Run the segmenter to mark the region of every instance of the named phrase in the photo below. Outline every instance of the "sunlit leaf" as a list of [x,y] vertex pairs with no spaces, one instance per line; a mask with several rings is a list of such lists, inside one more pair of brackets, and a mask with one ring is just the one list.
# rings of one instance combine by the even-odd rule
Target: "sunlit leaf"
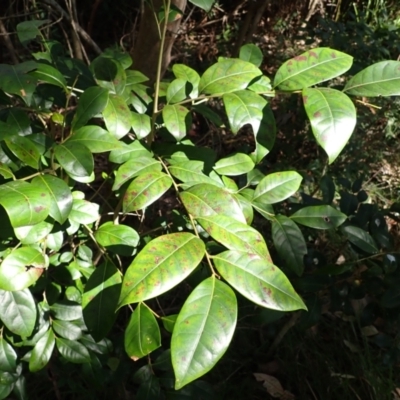
[[52,330],[53,329],[49,329],[39,340],[34,347],[31,354],[29,361],[29,368],[30,372],[36,372],[42,369],[47,365],[50,360],[54,348],[55,342],[55,336]]
[[51,84],[60,87],[65,90],[67,90],[67,83],[64,76],[55,68],[50,65],[41,63],[37,63],[36,69],[29,74],[37,78],[39,82],[43,82]]
[[339,226],[347,219],[346,215],[338,211],[334,208],[328,205],[324,205],[320,206],[311,206],[305,207],[299,210],[293,214],[290,218],[297,223],[316,229],[330,229],[335,228]]
[[131,122],[132,128],[135,134],[138,139],[142,139],[144,138],[150,133],[151,129],[151,122],[150,117],[146,114],[140,114],[133,112],[131,112]]
[[5,141],[8,147],[15,156],[19,159],[25,164],[35,169],[38,169],[40,157],[41,155],[38,149],[32,141],[28,137],[20,136],[16,135]]
[[257,46],[253,44],[249,43],[250,44],[243,45],[240,49],[239,58],[242,60],[247,61],[253,64],[257,67],[261,65],[263,58],[263,54],[260,48]]
[[178,141],[182,140],[186,135],[187,128],[188,122],[187,118],[190,116],[188,109],[181,105],[167,105],[162,109],[162,114],[166,129],[174,136],[174,138]]
[[55,156],[58,162],[71,177],[74,178],[89,177],[92,173],[94,169],[94,162],[92,154],[88,148],[82,144],[73,141],[71,142],[66,142],[63,144],[59,144],[55,146],[54,151]]
[[200,77],[198,73],[193,69],[183,64],[174,64],[172,68],[173,74],[174,72],[175,77],[186,81],[191,83],[193,88],[192,89],[189,95],[192,99],[198,97],[198,90],[200,79]]
[[5,371],[13,373],[16,369],[16,365],[17,355],[15,351],[11,345],[3,338],[1,336],[0,341],[0,371]]
[[103,117],[105,123],[108,130],[115,138],[119,139],[126,135],[129,131],[131,127],[132,119],[131,112],[129,108],[124,100],[121,96],[110,94],[109,99],[107,104],[104,108],[102,112]]
[[57,349],[62,356],[68,361],[74,363],[86,363],[90,362],[90,355],[86,347],[81,344],[81,343],[64,338],[56,337],[56,343]]

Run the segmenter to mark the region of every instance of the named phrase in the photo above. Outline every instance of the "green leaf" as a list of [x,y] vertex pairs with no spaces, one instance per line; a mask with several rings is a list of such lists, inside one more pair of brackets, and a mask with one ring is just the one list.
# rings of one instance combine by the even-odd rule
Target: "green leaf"
[[90,202],[85,200],[74,199],[72,209],[69,216],[70,220],[80,224],[90,224],[96,221],[99,217],[99,204]]
[[225,59],[218,62],[207,69],[201,77],[199,87],[200,92],[206,94],[222,94],[241,90],[246,88],[254,78],[262,75],[262,73],[256,66],[249,62],[238,59]]
[[307,115],[310,120],[312,131],[317,141],[326,152],[329,158],[329,163],[332,163],[337,157],[348,141],[352,134],[356,124],[356,110],[354,105],[348,96],[341,92],[330,88],[321,88],[317,89],[307,89],[303,90],[303,99],[304,105]]
[[134,252],[134,248],[136,248],[139,242],[140,238],[138,234],[134,229],[129,226],[118,224],[120,225],[116,225],[110,221],[101,225],[94,235],[99,244],[104,247],[108,250],[115,253],[123,255],[131,256]]
[[109,160],[114,163],[121,164],[131,159],[135,159],[138,157],[144,156],[151,157],[152,153],[148,150],[138,141],[134,141],[128,145],[122,142],[121,141],[122,148],[120,149],[114,150],[110,152]]
[[175,378],[175,389],[178,390],[211,370],[220,359],[226,351],[232,339],[237,320],[237,301],[234,293],[229,286],[212,276],[201,283],[194,289],[184,304],[177,318],[171,340],[171,355]]
[[211,9],[215,1],[216,0],[189,0],[189,2],[201,8],[207,12],[209,12]]
[[94,162],[93,157],[90,151],[87,147],[82,144],[75,142],[68,142],[68,141],[63,144],[56,145],[54,149],[54,153],[56,158],[58,162],[71,178],[82,178],[89,177],[92,173],[94,169]]
[[193,88],[192,89],[189,95],[192,98],[197,98],[198,96],[198,89],[200,81],[200,77],[198,73],[193,69],[183,64],[174,64],[172,68],[173,74],[174,72],[175,77],[186,81],[191,83]]
[[138,139],[143,139],[150,133],[151,129],[151,121],[150,117],[146,114],[140,114],[133,112],[131,112],[131,125],[133,130],[135,134]]
[[30,75],[35,77],[39,82],[43,82],[54,85],[60,87],[66,91],[67,89],[67,83],[63,75],[56,69],[50,65],[41,63],[37,63],[35,71],[30,72]]
[[350,242],[365,252],[369,254],[374,254],[378,252],[378,249],[375,241],[369,233],[362,229],[358,227],[350,225],[341,227],[341,229],[345,234]]
[[143,301],[157,296],[168,291],[186,278],[197,266],[201,261],[205,253],[205,247],[204,242],[192,234],[183,232],[164,235],[150,241],[136,257],[128,268],[124,276],[119,304],[120,307],[127,304]]
[[304,269],[303,258],[306,253],[307,255],[307,249],[305,240],[301,231],[295,223],[290,219],[283,215],[277,215],[275,219],[272,223],[272,238],[276,249],[280,257],[293,272],[300,276],[302,275]]
[[126,135],[130,130],[132,121],[131,112],[125,101],[121,96],[110,94],[108,102],[102,113],[103,115],[104,121],[108,130],[115,138],[119,139]]
[[205,217],[197,217],[196,219],[214,240],[218,241],[230,250],[235,250],[257,254],[263,258],[270,261],[271,258],[264,239],[260,233],[253,228],[230,217],[221,215],[213,215]]
[[53,320],[52,325],[52,327],[55,333],[61,337],[71,340],[78,340],[80,339],[82,335],[82,331],[80,327],[69,321]]
[[116,310],[121,289],[121,274],[112,262],[106,261],[96,268],[86,284],[82,299],[83,315],[85,323],[92,337],[97,341],[103,339],[108,333],[112,327],[116,317],[115,310]]
[[[25,136],[33,134],[32,133],[31,120],[26,112],[18,108],[13,108],[9,110],[7,118],[6,125],[7,130],[11,133],[11,136],[17,134],[21,136]],[[3,137],[2,132],[0,132],[0,137]],[[3,138],[7,140],[7,135]]]
[[202,183],[193,186],[181,193],[180,194],[181,199],[187,211],[195,218],[204,216],[219,215],[224,215],[229,216],[242,223],[247,223],[239,203],[228,191],[211,184]]
[[149,78],[139,71],[135,70],[126,70],[126,86],[125,90],[128,89],[130,90],[130,86],[136,84],[145,82],[149,80]]
[[274,92],[272,90],[271,83],[270,79],[263,75],[249,85],[247,89],[259,94],[263,94],[266,96],[272,97],[274,96]]
[[174,137],[177,141],[181,141],[186,135],[188,122],[189,110],[181,105],[167,105],[162,109],[162,114],[165,125],[167,129]]
[[178,314],[172,314],[167,316],[161,317],[161,318],[163,325],[164,328],[167,332],[172,333],[175,325],[176,320],[178,316]]
[[59,352],[67,361],[74,363],[90,363],[90,355],[86,347],[77,341],[73,341],[68,339],[56,337],[56,345]]
[[38,149],[32,141],[28,137],[20,136],[16,135],[5,141],[8,147],[15,156],[19,159],[25,164],[37,170],[39,166],[39,162],[41,155]]
[[55,220],[61,224],[63,224],[67,219],[72,208],[73,200],[71,191],[66,183],[61,179],[52,175],[47,174],[45,175],[40,175],[34,178],[32,182],[39,188],[41,188],[49,193],[50,197],[49,215]]
[[29,337],[32,333],[35,326],[37,311],[34,298],[28,289],[10,292],[5,290],[0,290],[0,299],[1,303],[0,312],[0,318],[9,331],[24,338]]
[[272,204],[277,203],[286,199],[293,195],[299,188],[303,177],[295,171],[286,171],[284,172],[279,172],[270,174],[266,176],[260,181],[255,190],[252,202],[264,204]]
[[0,339],[0,371],[14,373],[16,370],[17,364],[16,366],[17,355],[13,347],[2,337]]
[[250,254],[237,251],[227,251],[211,257],[218,271],[224,279],[246,298],[263,307],[283,311],[291,311],[299,309],[306,309],[306,307],[301,299],[294,290],[287,277],[276,266],[255,254]]
[[245,174],[253,169],[255,165],[251,158],[247,155],[242,153],[237,153],[221,159],[215,164],[214,169],[217,173],[221,175],[234,176]]
[[27,288],[37,281],[44,271],[47,266],[46,261],[42,253],[33,247],[22,247],[13,251],[4,258],[0,266],[0,289],[11,291],[19,291]]
[[263,110],[263,116],[258,131],[254,132],[255,139],[256,143],[256,147],[255,151],[251,155],[253,161],[257,164],[270,152],[274,144],[276,136],[277,129],[275,119],[271,107],[267,106]]
[[29,21],[23,21],[17,25],[17,32],[18,38],[22,45],[25,47],[32,41],[43,36],[38,28],[43,25],[50,22],[50,20],[31,20]]
[[167,96],[166,94],[167,102],[168,104],[172,104],[177,103],[187,98],[187,93],[188,83],[187,81],[183,79],[177,78],[170,83],[167,90]]
[[247,225],[251,225],[254,215],[252,204],[249,200],[240,194],[239,194],[234,193],[234,198],[238,201],[241,208],[244,216],[245,216],[246,223]]
[[49,235],[53,228],[53,223],[47,222],[48,221],[43,221],[35,225],[32,225],[21,227],[14,228],[15,236],[19,239],[22,244],[28,245],[32,245],[40,243],[41,241]]
[[117,171],[114,183],[112,190],[118,190],[124,183],[137,176],[152,172],[161,172],[162,168],[161,163],[157,160],[151,157],[147,156],[138,156],[137,158],[129,160],[122,165],[120,167]]
[[83,126],[92,118],[103,111],[109,101],[108,90],[96,86],[87,88],[82,95],[81,93],[75,115],[72,122],[72,130],[75,131]]
[[257,67],[261,65],[263,58],[263,54],[260,48],[257,46],[253,44],[246,44],[240,48],[239,58],[242,60],[249,62],[253,64]]
[[50,306],[50,309],[57,319],[65,321],[73,321],[82,318],[82,307],[78,304],[74,302],[68,301],[58,301]]
[[374,64],[366,68],[358,73],[349,80],[345,86],[344,91],[351,95],[368,97],[383,96],[389,96],[400,95],[400,61],[385,60]]
[[124,213],[135,211],[142,209],[153,203],[163,195],[172,185],[172,179],[164,173],[155,171],[142,174],[132,181],[127,189],[123,199],[123,209]]
[[0,185],[0,203],[6,211],[14,228],[19,226],[34,225],[44,220],[49,215],[50,201],[50,197],[49,193],[44,191],[33,183],[29,183],[22,181],[15,181]]
[[126,73],[121,63],[117,60],[113,58],[105,57],[101,56],[98,57],[91,63],[90,68],[93,72],[95,78],[99,86],[109,90],[109,91],[118,95],[122,94],[125,88],[126,82]]
[[124,342],[125,350],[130,358],[135,361],[149,354],[156,349],[161,346],[161,336],[158,324],[154,315],[147,306],[140,302],[132,314],[128,325],[125,331]]
[[9,167],[5,164],[1,162],[0,163],[0,175],[5,179],[10,179],[14,177],[14,175]]
[[67,143],[78,143],[85,146],[89,149],[91,153],[101,153],[122,148],[123,146],[115,137],[107,131],[98,126],[94,125],[93,126],[89,125],[90,126],[85,126],[75,131],[74,134],[69,137]]
[[334,208],[328,205],[323,205],[321,206],[311,206],[305,207],[299,210],[290,217],[294,222],[316,229],[330,229],[335,228],[339,226],[347,219],[346,215],[338,211]]
[[232,93],[227,93],[223,95],[223,99],[226,111],[228,117],[232,132],[235,133],[246,124],[250,124],[253,128],[253,132],[258,132],[263,115],[263,108],[267,105],[267,101],[257,94],[251,91],[245,90],[239,90]]
[[336,77],[349,70],[352,64],[352,57],[344,53],[328,48],[321,47],[307,51],[285,62],[278,70],[275,76],[274,82],[274,86],[280,90],[289,91],[301,90]]
[[36,372],[44,368],[49,362],[52,355],[55,343],[55,336],[52,330],[53,329],[49,329],[39,340],[34,347],[31,354],[29,362],[29,368],[30,372]]

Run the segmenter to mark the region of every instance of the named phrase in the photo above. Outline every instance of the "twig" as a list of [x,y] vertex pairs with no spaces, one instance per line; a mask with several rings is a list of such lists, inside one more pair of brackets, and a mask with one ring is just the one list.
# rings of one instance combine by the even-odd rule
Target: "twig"
[[2,20],[0,18],[0,31],[4,41],[5,45],[7,48],[10,56],[14,64],[18,64],[19,60],[16,54],[17,54],[11,41],[9,37],[9,33],[8,33],[4,24]]

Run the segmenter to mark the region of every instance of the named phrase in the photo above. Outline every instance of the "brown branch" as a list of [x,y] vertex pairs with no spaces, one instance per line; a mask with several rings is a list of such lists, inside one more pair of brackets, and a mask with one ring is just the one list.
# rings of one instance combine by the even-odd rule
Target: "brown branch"
[[8,33],[4,24],[2,20],[0,20],[0,32],[6,47],[7,47],[9,54],[14,64],[18,64],[19,60],[17,56],[17,54],[12,43],[12,42],[9,37],[9,33]]

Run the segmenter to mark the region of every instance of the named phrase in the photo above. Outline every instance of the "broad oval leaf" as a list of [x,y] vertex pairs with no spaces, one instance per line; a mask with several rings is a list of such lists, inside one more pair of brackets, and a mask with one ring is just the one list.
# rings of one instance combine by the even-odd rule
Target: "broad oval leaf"
[[97,82],[101,87],[105,88],[118,95],[122,94],[125,88],[127,76],[123,66],[120,61],[113,56],[109,57],[101,55],[91,62],[90,68],[93,72],[95,78]]
[[69,340],[64,338],[56,337],[56,345],[59,352],[67,361],[74,363],[90,363],[90,355],[86,347],[80,343],[76,341]]
[[213,215],[227,215],[243,223],[247,223],[239,203],[228,191],[211,184],[203,183],[191,187],[180,194],[181,199],[186,209],[194,218]]
[[36,372],[42,369],[47,365],[50,360],[54,348],[55,342],[55,336],[52,330],[53,329],[49,329],[39,340],[35,345],[32,351],[29,361],[29,368],[30,372]]
[[1,137],[5,139],[9,137],[15,136],[15,134],[22,136],[27,136],[32,134],[32,130],[31,121],[27,113],[19,108],[11,108],[8,113],[6,124],[5,128],[8,127],[7,131],[5,135],[1,131]]
[[336,77],[349,70],[352,64],[353,57],[333,49],[321,47],[307,51],[285,62],[278,70],[275,76],[274,82],[274,86],[280,90],[289,91],[300,90],[317,84]]
[[368,97],[383,96],[389,96],[400,95],[400,61],[386,60],[374,64],[366,68],[358,73],[349,80],[345,86],[344,91],[351,95]]
[[14,349],[5,339],[1,337],[0,340],[0,371],[4,371],[14,373],[16,370],[16,365],[17,355]]
[[223,99],[226,111],[232,132],[235,133],[246,124],[250,124],[253,128],[253,132],[257,133],[260,127],[260,124],[263,117],[263,109],[268,104],[266,100],[256,93],[248,90],[239,90],[234,92],[224,94]]
[[124,213],[132,211],[136,211],[144,208],[153,203],[163,195],[172,185],[172,180],[169,176],[162,172],[155,171],[142,174],[132,181],[130,185],[129,185],[123,198],[123,209]]
[[79,143],[85,146],[89,149],[91,153],[101,153],[122,148],[123,146],[115,137],[107,131],[96,125],[88,125],[90,126],[85,126],[75,131],[74,134],[69,137],[67,143]]
[[348,217],[334,208],[328,205],[322,205],[320,206],[311,206],[305,207],[299,210],[293,214],[290,218],[297,223],[316,229],[330,229],[335,228],[341,225]]
[[371,235],[366,231],[356,226],[351,225],[347,225],[342,227],[341,229],[345,234],[350,242],[365,252],[369,254],[374,254],[378,252],[378,248],[375,241]]
[[255,165],[252,159],[248,155],[241,153],[237,153],[224,158],[215,163],[214,169],[217,173],[221,175],[234,176],[241,175],[249,172],[253,169]]
[[130,358],[135,361],[149,354],[156,349],[161,346],[161,336],[159,326],[154,315],[147,306],[140,302],[130,317],[129,323],[125,331],[124,338],[124,344],[125,350]]
[[341,92],[330,88],[324,88],[312,89],[303,89],[303,99],[305,110],[310,121],[312,130],[315,138],[328,155],[329,163],[332,163],[340,153],[348,141],[352,134],[356,124],[356,110],[354,105],[348,96]]
[[175,375],[175,390],[179,389],[211,370],[228,348],[235,330],[237,319],[237,301],[234,293],[229,286],[212,276],[201,283],[194,289],[184,304],[176,320],[171,341],[171,354],[173,367]]
[[215,1],[216,0],[189,0],[189,2],[201,8],[207,12],[209,12],[211,9]]
[[307,255],[307,248],[305,240],[301,231],[297,225],[290,219],[283,215],[277,215],[272,223],[272,238],[276,249],[280,257],[293,272],[300,276],[302,275],[304,269],[303,258],[306,253]]
[[64,169],[71,178],[83,178],[90,177],[94,169],[94,162],[92,154],[88,148],[81,143],[73,142],[65,142],[64,144],[60,144],[55,146],[54,151],[55,156],[58,162]]
[[64,321],[72,321],[77,320],[82,318],[82,308],[80,304],[70,301],[62,300],[58,301],[50,306],[50,311],[54,314],[57,319]]
[[174,233],[161,236],[149,242],[135,258],[127,270],[123,279],[122,288],[119,303],[120,307],[127,304],[144,301],[164,293],[174,287],[187,277],[197,266],[201,261],[205,253],[205,247],[204,242],[192,234],[188,233]]
[[64,321],[56,319],[52,321],[52,327],[54,331],[58,336],[71,340],[78,340],[81,338],[82,334],[82,329],[77,325],[72,322],[68,321]]
[[41,155],[38,149],[35,145],[28,137],[16,135],[5,141],[7,146],[15,156],[25,164],[35,169],[38,169]]
[[267,175],[260,181],[255,190],[252,201],[256,203],[267,204],[273,204],[284,200],[291,196],[299,189],[302,179],[303,179],[301,175],[295,171],[287,171],[283,172],[278,172]]
[[181,141],[186,135],[188,125],[188,116],[190,116],[188,109],[181,105],[167,105],[162,109],[162,114],[165,125],[167,129],[177,141]]
[[0,266],[0,289],[10,291],[19,291],[27,288],[37,281],[44,271],[47,266],[46,261],[42,253],[33,247],[23,247],[15,250],[5,257]]
[[170,83],[167,90],[167,94],[166,96],[168,104],[172,104],[180,102],[186,98],[187,97],[187,93],[188,83],[187,81],[183,79],[177,78]]
[[108,90],[97,86],[93,86],[86,89],[82,95],[80,96],[78,104],[75,115],[72,122],[72,131],[76,130],[83,126],[92,118],[103,111],[106,106],[108,102]]
[[51,84],[60,87],[66,91],[67,89],[67,83],[64,76],[61,73],[61,72],[50,65],[41,63],[36,63],[36,69],[29,74],[37,78],[39,82],[43,82]]
[[112,327],[116,317],[115,309],[116,310],[121,289],[121,274],[112,262],[107,261],[98,266],[89,278],[86,284],[82,298],[83,317],[86,325],[92,337],[98,342],[105,337]]
[[22,181],[13,181],[0,186],[0,203],[6,211],[14,228],[17,227],[30,225],[34,225],[44,220],[49,214],[51,200],[49,193],[42,188],[33,183],[29,183]]
[[39,188],[41,187],[49,193],[50,197],[49,215],[56,221],[62,224],[66,221],[72,208],[73,200],[72,194],[70,189],[66,183],[61,179],[52,175],[47,174],[45,175],[40,175],[34,178],[32,182]]
[[112,150],[109,156],[109,160],[114,163],[121,164],[131,159],[135,159],[138,157],[144,156],[151,157],[152,153],[145,148],[138,140],[136,140],[128,145],[122,142],[121,141],[122,149]]
[[32,333],[36,323],[37,311],[35,301],[29,289],[23,289],[25,290],[11,292],[4,290],[0,290],[0,300],[1,304],[0,311],[0,319],[11,332],[24,338],[29,337]]
[[196,219],[213,239],[219,242],[229,249],[246,252],[250,254],[255,253],[267,260],[272,261],[264,239],[260,233],[253,228],[230,217],[222,215],[212,215],[205,217],[197,217]]
[[90,224],[96,221],[99,217],[99,204],[90,202],[85,200],[74,199],[71,211],[69,215],[70,220],[79,224]]
[[205,71],[200,80],[199,89],[200,92],[206,94],[222,94],[245,89],[251,82],[255,78],[262,75],[262,72],[252,63],[238,59],[224,59],[211,66]]
[[256,254],[250,254],[237,251],[227,251],[211,257],[218,271],[225,280],[244,296],[253,302],[263,307],[283,311],[291,311],[301,309],[306,309],[305,304],[294,290],[290,282],[281,270]]
[[224,186],[221,180],[216,180],[204,174],[203,170],[204,168],[204,162],[200,161],[192,160],[175,163],[168,168],[171,174],[182,182],[189,185],[182,185],[182,187],[189,187],[201,183],[206,183],[221,187]]
[[35,225],[29,225],[27,226],[14,228],[15,236],[19,239],[22,244],[29,245],[37,244],[41,242],[45,238],[49,235],[53,228],[53,223],[47,222],[48,221],[43,221]]
[[130,130],[132,121],[131,112],[129,108],[124,100],[121,96],[110,94],[108,102],[102,112],[103,116],[107,129],[115,138],[119,139],[126,135]]
[[133,112],[131,112],[131,125],[133,130],[135,134],[138,139],[142,139],[146,137],[151,131],[151,121],[150,117],[146,114],[140,114]]
[[200,77],[198,73],[193,69],[183,64],[174,64],[172,68],[173,74],[174,72],[175,77],[186,81],[191,83],[193,87],[190,94],[188,95],[192,98],[198,97],[198,89],[200,81]]
[[240,48],[239,57],[241,59],[245,61],[247,61],[253,64],[257,67],[261,65],[263,58],[263,54],[260,48],[257,46],[253,44],[249,43],[249,44],[244,45]]

